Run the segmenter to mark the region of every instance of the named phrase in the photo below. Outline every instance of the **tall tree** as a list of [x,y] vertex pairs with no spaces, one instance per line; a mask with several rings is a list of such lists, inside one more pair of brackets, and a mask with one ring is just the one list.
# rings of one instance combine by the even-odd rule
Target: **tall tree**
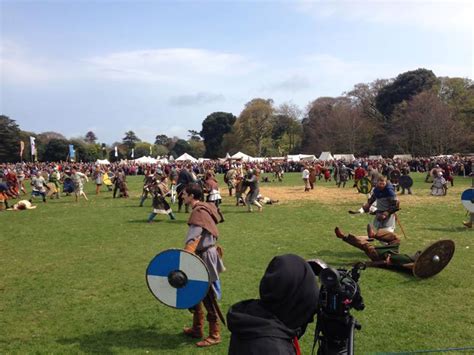
[[49,140],[45,147],[41,160],[50,162],[65,161],[68,155],[69,149],[69,142],[63,139],[58,139],[54,138],[54,139]]
[[136,143],[140,141],[140,140],[133,131],[127,131],[126,133],[125,131],[125,136],[122,140],[123,144],[129,149],[130,149],[134,148]]
[[13,162],[21,160],[19,156],[20,150],[20,131],[19,127],[15,122],[15,121],[4,115],[0,115],[0,162]]
[[85,136],[85,141],[88,143],[93,144],[97,141],[97,137],[94,132],[90,131],[88,131]]
[[199,135],[204,139],[205,151],[205,157],[210,158],[216,158],[226,153],[223,151],[222,144],[224,135],[230,132],[237,118],[232,113],[218,112],[214,112],[206,117],[202,124],[202,129]]
[[437,78],[431,70],[423,69],[418,69],[413,71],[409,71],[398,75],[394,81],[382,88],[376,98],[376,106],[380,113],[384,116],[386,121],[389,121],[393,112],[398,104],[410,99],[423,91],[431,89],[437,82]]
[[244,109],[241,113],[236,123],[237,124],[238,132],[242,140],[250,145],[249,149],[255,154],[261,157],[263,149],[263,143],[266,138],[270,138],[272,127],[272,121],[274,113],[273,103],[273,99],[266,99],[256,98],[247,103]]
[[188,142],[182,139],[178,139],[174,145],[172,152],[171,151],[172,155],[178,157],[183,154],[191,151],[191,147]]
[[170,144],[171,140],[167,135],[163,134],[160,134],[155,137],[155,144],[157,145],[161,145],[166,147]]
[[201,141],[201,137],[199,132],[195,130],[188,130],[188,132],[189,140],[194,141]]

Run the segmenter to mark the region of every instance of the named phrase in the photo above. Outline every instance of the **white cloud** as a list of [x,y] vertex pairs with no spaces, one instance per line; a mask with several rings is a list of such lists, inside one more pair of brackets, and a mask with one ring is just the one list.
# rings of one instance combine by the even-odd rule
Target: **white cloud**
[[189,95],[183,95],[173,96],[169,99],[169,103],[174,106],[190,106],[203,105],[211,103],[221,102],[225,100],[225,97],[221,94],[217,94],[205,92],[200,92],[195,94]]
[[106,55],[87,59],[86,61],[89,65],[89,69],[101,76],[112,79],[170,83],[191,82],[197,78],[208,77],[231,77],[247,73],[255,69],[256,64],[241,55],[229,53],[212,51],[203,49],[177,48],[155,49],[110,53]]
[[309,14],[319,19],[332,18],[343,20],[358,22],[366,22],[384,25],[400,25],[442,31],[448,30],[459,31],[468,31],[472,36],[472,22],[474,7],[473,2],[469,0],[433,0],[429,1],[419,0],[403,0],[389,1],[379,0],[357,1],[328,1],[302,0],[298,2],[297,9],[302,12]]

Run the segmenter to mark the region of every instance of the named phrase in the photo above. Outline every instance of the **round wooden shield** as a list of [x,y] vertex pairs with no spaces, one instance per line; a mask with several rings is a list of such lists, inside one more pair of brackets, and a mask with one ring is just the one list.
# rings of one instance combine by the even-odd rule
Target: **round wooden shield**
[[392,181],[397,181],[399,180],[401,176],[401,172],[397,169],[396,170],[392,170],[389,175],[389,179]]
[[474,188],[469,188],[463,192],[461,196],[461,200],[463,205],[470,213],[474,213]]
[[152,294],[161,302],[170,307],[181,309],[191,308],[200,302],[206,295],[210,285],[208,269],[202,260],[196,255],[181,249],[168,249],[156,255],[149,264],[146,271],[146,279],[148,287]]
[[404,175],[400,177],[399,182],[400,186],[406,189],[411,187],[413,185],[413,181],[411,177],[408,175]]
[[441,240],[432,244],[421,253],[415,262],[413,269],[413,273],[416,277],[423,278],[431,277],[443,270],[450,261],[455,251],[455,243],[451,240]]
[[364,177],[356,182],[356,187],[359,193],[368,194],[372,189],[372,183],[370,179],[366,177]]

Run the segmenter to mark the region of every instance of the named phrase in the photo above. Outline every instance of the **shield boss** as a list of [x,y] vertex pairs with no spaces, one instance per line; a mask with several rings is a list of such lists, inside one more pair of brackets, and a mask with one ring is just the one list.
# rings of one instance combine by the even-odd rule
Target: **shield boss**
[[432,244],[421,253],[415,262],[413,269],[413,273],[416,277],[423,278],[428,278],[433,276],[443,270],[450,261],[455,251],[455,243],[451,240],[441,240]]

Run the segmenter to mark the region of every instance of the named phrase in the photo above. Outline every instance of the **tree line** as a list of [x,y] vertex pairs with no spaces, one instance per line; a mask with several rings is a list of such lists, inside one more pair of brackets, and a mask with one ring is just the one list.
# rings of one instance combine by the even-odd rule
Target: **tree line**
[[[310,102],[304,110],[292,103],[284,103],[277,106],[271,98],[255,98],[246,103],[239,116],[226,112],[213,112],[203,120],[201,131],[189,130],[187,139],[158,134],[153,142],[142,141],[133,131],[125,132],[122,140],[109,145],[99,142],[94,132],[88,132],[82,137],[68,139],[58,132],[45,132],[38,134],[21,130],[15,121],[4,115],[0,115],[0,161],[19,161],[19,141],[29,142],[30,135],[36,138],[38,160],[47,161],[66,160],[69,144],[74,145],[79,160],[88,161],[107,158],[113,161],[132,157],[136,158],[147,155],[156,156],[172,155],[176,157],[186,152],[196,157],[218,158],[241,150],[253,156],[282,156],[293,153],[318,154],[323,151],[331,151],[335,153],[350,153],[361,156],[373,154],[388,156],[399,153],[408,153],[421,156],[456,153],[474,153],[474,82],[467,78],[436,77],[431,70],[418,69],[403,73],[392,79],[378,79],[370,83],[360,83],[338,97],[320,97]],[[23,160],[31,160],[29,144],[25,144]]]

